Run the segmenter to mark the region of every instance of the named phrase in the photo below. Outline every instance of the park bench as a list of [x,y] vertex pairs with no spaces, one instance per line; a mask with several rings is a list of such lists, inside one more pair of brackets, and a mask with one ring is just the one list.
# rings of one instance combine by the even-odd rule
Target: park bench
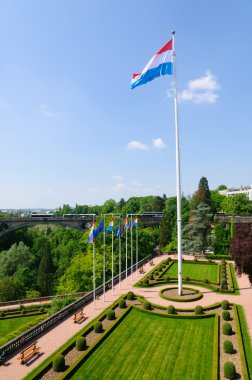
[[85,314],[82,309],[78,311],[74,314],[74,319],[73,317],[74,323],[78,323],[80,320],[84,319],[86,315]]
[[150,262],[151,267],[152,266],[154,266],[155,265],[152,259]]
[[22,351],[21,352],[17,359],[20,360],[21,360],[21,364],[27,364],[27,360],[28,362],[34,355],[38,355],[39,353],[40,348],[38,347],[37,346],[37,342],[35,342]]
[[144,274],[145,272],[143,268],[144,267],[140,267],[139,272],[139,274]]

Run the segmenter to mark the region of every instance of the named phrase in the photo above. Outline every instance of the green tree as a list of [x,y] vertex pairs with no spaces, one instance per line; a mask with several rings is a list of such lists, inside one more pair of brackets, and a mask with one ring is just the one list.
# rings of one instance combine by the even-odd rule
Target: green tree
[[203,203],[211,208],[212,208],[211,192],[210,192],[207,179],[205,178],[207,177],[201,177],[200,181],[199,182],[198,188],[196,192],[193,197],[193,205],[194,207],[200,204],[201,203]]
[[227,186],[223,184],[221,185],[219,185],[216,190],[216,191],[225,190],[227,189]]
[[237,195],[230,197],[225,197],[222,202],[222,208],[224,212],[224,213],[229,214],[243,215],[247,215],[252,213],[252,201],[249,200],[245,194],[237,194]]
[[184,237],[183,242],[184,249],[189,252],[202,252],[204,253],[206,249],[211,247],[211,226],[212,214],[210,208],[205,203],[201,203],[192,211],[189,224],[184,228],[183,233]]
[[25,295],[25,291],[23,285],[18,281],[14,279],[6,277],[7,278],[0,279],[0,301],[2,302],[22,299]]
[[224,195],[218,194],[220,193],[216,190],[215,190],[211,191],[212,206],[212,210],[214,214],[215,213],[222,211],[222,203],[223,201],[226,197]]
[[48,247],[46,247],[41,259],[38,269],[37,280],[37,284],[40,291],[43,296],[49,295],[51,294],[52,286],[53,275],[54,271],[54,267],[50,251],[50,247],[48,243]]

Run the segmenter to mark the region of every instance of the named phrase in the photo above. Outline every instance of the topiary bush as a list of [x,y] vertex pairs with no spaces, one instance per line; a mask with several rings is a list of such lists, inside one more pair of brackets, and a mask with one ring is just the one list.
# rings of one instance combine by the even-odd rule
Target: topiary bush
[[156,277],[159,273],[157,270],[155,270],[154,274]]
[[166,275],[168,276],[166,276],[163,278],[167,281],[170,281],[170,276]]
[[230,323],[224,323],[222,328],[223,332],[223,334],[227,335],[231,335],[232,333],[232,327]]
[[53,370],[56,372],[60,372],[64,371],[65,367],[65,359],[63,355],[58,354],[54,359],[53,362]]
[[230,380],[235,379],[236,375],[236,370],[235,365],[231,362],[225,362],[224,367],[224,377],[225,377]]
[[115,318],[115,311],[113,310],[109,310],[107,314],[107,319],[110,320],[114,320]]
[[174,306],[173,305],[169,305],[167,308],[167,313],[170,314],[175,314],[176,312],[176,310]]
[[162,265],[162,269],[166,269],[166,265]]
[[227,290],[228,288],[228,286],[224,284],[224,285],[221,286],[222,291],[223,290]]
[[230,320],[230,312],[226,310],[222,312],[222,316],[223,320],[228,321]]
[[151,310],[152,309],[151,304],[149,301],[144,301],[143,304],[143,308],[146,310]]
[[94,326],[94,331],[97,333],[102,333],[103,331],[102,323],[99,321],[95,323]]
[[0,317],[2,318],[6,315],[5,314],[2,310],[0,313]]
[[187,275],[185,278],[185,281],[189,281],[190,279]]
[[233,352],[233,345],[231,341],[229,340],[225,340],[223,344],[223,348],[225,353],[227,353],[232,354]]
[[125,309],[127,307],[125,299],[121,299],[119,302],[119,306],[121,309]]
[[40,307],[39,310],[40,313],[44,313],[45,311],[46,310],[42,307]]
[[127,300],[134,300],[135,297],[133,292],[131,291],[129,292],[128,292],[127,296]]
[[203,314],[204,310],[203,312],[203,307],[199,305],[197,305],[194,310],[195,310],[195,314],[198,315]]
[[145,278],[142,283],[144,284],[142,285],[148,285],[149,284],[149,280],[146,278]]
[[83,351],[85,350],[87,345],[86,344],[86,339],[83,337],[79,337],[78,339],[77,337],[76,344],[76,349],[79,351]]
[[222,287],[224,285],[227,285],[227,281],[226,278],[222,278],[221,283]]
[[221,304],[222,309],[224,310],[228,310],[229,308],[229,301],[225,300],[223,300]]
[[204,279],[203,282],[207,284],[209,284],[209,280],[208,279]]
[[21,310],[21,314],[23,315],[26,314],[26,309],[25,308]]
[[149,276],[149,280],[153,280],[153,274],[150,274]]

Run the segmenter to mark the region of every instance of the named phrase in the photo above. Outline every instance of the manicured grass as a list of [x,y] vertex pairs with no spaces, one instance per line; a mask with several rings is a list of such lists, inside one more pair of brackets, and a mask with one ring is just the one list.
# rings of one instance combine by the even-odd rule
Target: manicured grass
[[2,345],[9,341],[8,336],[9,334],[13,334],[15,331],[20,329],[21,327],[36,321],[37,320],[41,320],[41,316],[35,315],[37,316],[28,316],[12,318],[1,319],[0,322],[0,345]]
[[[218,283],[218,264],[215,264],[201,263],[202,264],[184,262],[182,264],[183,278],[187,277],[187,276],[191,279],[202,280],[207,279],[212,282],[217,283]],[[172,278],[177,278],[178,274],[178,266],[177,262],[174,262],[172,266],[165,272],[165,276],[166,274]]]
[[129,314],[111,334],[94,352],[73,375],[71,379],[87,380],[118,379],[164,379],[175,380],[179,379],[188,380],[212,380],[213,354],[214,324],[214,318],[193,319],[182,319],[170,318],[142,312],[137,310],[132,310]]
[[246,359],[247,365],[251,380],[252,378],[252,348],[250,336],[249,337],[247,326],[245,315],[242,306],[238,305],[237,306],[237,310],[239,317],[241,330],[244,348]]

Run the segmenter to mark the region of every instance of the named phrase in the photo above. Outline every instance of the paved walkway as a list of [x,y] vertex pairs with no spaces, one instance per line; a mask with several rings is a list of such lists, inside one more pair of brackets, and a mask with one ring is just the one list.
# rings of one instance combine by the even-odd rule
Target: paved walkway
[[[193,307],[198,304],[205,306],[227,299],[231,302],[240,304],[244,307],[250,335],[252,338],[252,288],[249,283],[247,276],[244,275],[238,279],[240,294],[239,296],[229,295],[222,295],[198,286],[192,286],[201,290],[203,294],[203,298],[197,301],[188,303],[174,302],[168,301],[158,296],[161,289],[169,287],[166,285],[153,288],[133,288],[134,283],[145,276],[135,272],[132,277],[130,276],[121,282],[121,288],[118,284],[114,289],[114,295],[110,289],[105,295],[105,301],[102,295],[98,301],[97,299],[94,306],[93,302],[85,307],[85,312],[88,318],[80,324],[73,323],[72,317],[70,317],[50,331],[38,338],[38,345],[41,349],[41,355],[28,366],[21,365],[17,358],[18,354],[11,358],[5,365],[0,367],[0,378],[3,380],[17,380],[21,379],[63,344],[70,338],[84,327],[88,323],[97,316],[121,295],[126,293],[131,290],[140,295],[142,295],[151,302],[165,306],[172,303],[173,305],[181,308],[190,306]],[[161,256],[154,259],[156,265],[168,256]],[[145,264],[144,269],[147,272],[154,268],[149,264]],[[183,256],[187,259],[193,259],[189,256]]]

